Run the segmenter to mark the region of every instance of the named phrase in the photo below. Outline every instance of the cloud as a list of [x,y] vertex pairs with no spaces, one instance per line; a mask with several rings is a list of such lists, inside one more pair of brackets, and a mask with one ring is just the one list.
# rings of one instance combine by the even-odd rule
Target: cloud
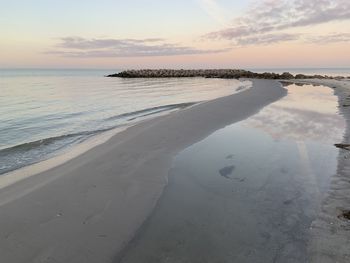
[[[350,20],[350,0],[264,0],[260,2],[255,2],[255,5],[251,7],[241,16],[233,20],[232,26],[221,30],[208,33],[204,37],[208,39],[220,39],[236,41],[242,43],[246,42],[250,44],[255,36],[258,41],[262,38],[271,38],[273,33],[283,30],[300,27],[310,26],[333,21]],[[258,38],[257,35],[263,35]],[[277,40],[280,40],[275,34]]]
[[56,46],[63,48],[76,49],[93,49],[110,48],[115,47],[132,46],[132,45],[136,46],[142,44],[147,44],[159,42],[163,42],[165,40],[163,39],[158,38],[140,39],[87,39],[79,37],[64,37],[66,38],[61,38],[61,43]]
[[292,33],[271,33],[267,34],[258,34],[254,36],[240,37],[235,40],[235,44],[239,46],[258,45],[266,45],[284,42],[289,41],[287,42],[299,40],[306,44],[310,44],[314,43],[319,44],[325,44],[345,42],[350,42],[350,33],[335,33],[323,35],[309,35]]
[[212,18],[216,21],[223,26],[227,26],[227,22],[225,18],[226,16],[224,11],[218,4],[216,0],[197,0],[197,1],[203,10]]
[[205,50],[176,44],[168,43],[163,39],[158,38],[138,39],[90,39],[79,37],[66,37],[60,39],[60,43],[57,44],[55,50],[50,50],[45,54],[52,54],[67,57],[138,57],[161,56],[191,55],[198,54],[204,54],[224,52],[230,49],[219,49]]
[[236,39],[236,43],[241,46],[252,45],[258,45],[256,44],[262,45],[266,45],[274,43],[278,43],[280,42],[297,40],[300,36],[297,34],[277,33],[275,34],[271,34],[259,35],[247,37],[243,37]]
[[336,43],[343,42],[350,42],[350,33],[335,33],[326,35],[318,36],[310,36],[307,40],[307,42],[313,43],[324,44]]

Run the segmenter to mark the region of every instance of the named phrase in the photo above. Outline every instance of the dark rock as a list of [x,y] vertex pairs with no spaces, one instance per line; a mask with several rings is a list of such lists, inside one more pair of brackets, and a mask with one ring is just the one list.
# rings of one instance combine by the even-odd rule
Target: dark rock
[[302,74],[297,74],[295,77],[295,79],[307,79],[312,77],[310,76],[309,76]]
[[[139,70],[126,70],[119,73],[108,75],[107,77],[135,78],[191,78],[195,77],[214,78],[232,79],[247,78],[272,79],[304,79],[317,78],[321,79],[328,78],[333,78],[333,77],[317,75],[312,76],[300,74],[298,74],[294,77],[291,73],[287,72],[280,74],[268,72],[262,73],[255,73],[250,71],[239,69],[210,69],[188,70],[182,69],[178,70],[166,69],[143,69]],[[336,77],[340,79],[342,77]]]
[[281,76],[282,79],[294,79],[294,76],[292,74],[288,72],[284,72]]
[[341,149],[348,150],[350,150],[349,148],[350,146],[350,144],[335,144],[336,147]]
[[338,214],[338,218],[343,219],[350,220],[350,210],[344,210],[339,216]]

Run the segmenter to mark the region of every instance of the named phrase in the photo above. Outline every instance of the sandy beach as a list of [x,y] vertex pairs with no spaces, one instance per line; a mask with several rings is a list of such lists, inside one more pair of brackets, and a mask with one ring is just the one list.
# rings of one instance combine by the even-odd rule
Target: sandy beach
[[[12,184],[8,182],[0,191],[0,262],[20,263],[25,262],[118,262],[123,259],[129,242],[134,238],[140,227],[151,214],[168,183],[168,174],[175,156],[181,151],[226,126],[243,120],[257,113],[266,106],[286,96],[287,92],[277,80],[252,80],[253,87],[236,94],[203,103],[137,124],[117,134],[104,143],[52,169],[22,179]],[[350,161],[343,156],[348,154],[347,150],[343,149],[339,158],[337,173],[331,180],[331,187],[322,203],[322,212],[312,224],[311,238],[309,249],[311,257],[310,262],[348,262],[350,257],[348,250],[350,243],[347,221],[337,218],[350,202],[349,197],[350,182],[348,176]],[[347,130],[342,143],[349,143],[350,107],[345,106],[350,92],[349,82],[333,80],[298,80],[297,83],[310,83],[326,85],[334,88],[339,99],[340,111],[347,122]]]
[[167,183],[167,175],[172,159],[177,152],[207,136],[214,131],[229,124],[243,119],[255,113],[268,104],[284,96],[286,92],[277,81],[256,80],[252,88],[235,95],[221,98],[134,126],[118,134],[105,143],[64,164],[46,172],[25,179],[2,189],[0,193],[1,205],[1,213],[0,217],[1,233],[0,249],[1,261],[8,262],[80,262],[111,262],[118,253],[134,235],[136,231],[152,210]]
[[208,0],[182,1],[1,1],[0,18],[0,263],[350,263],[350,0],[244,0],[230,1]]

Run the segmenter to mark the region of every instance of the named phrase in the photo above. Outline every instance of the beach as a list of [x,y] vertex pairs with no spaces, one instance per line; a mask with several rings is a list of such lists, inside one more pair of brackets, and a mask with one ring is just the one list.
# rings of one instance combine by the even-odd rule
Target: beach
[[350,0],[279,0],[216,1],[212,0],[177,1],[77,1],[2,1],[0,14],[0,263],[350,263],[350,51]]
[[[235,94],[200,103],[171,113],[138,123],[121,131],[103,143],[53,168],[31,176],[26,176],[14,183],[6,183],[0,191],[0,262],[30,262],[153,262],[141,257],[136,259],[127,255],[136,246],[143,247],[141,242],[145,227],[150,222],[165,189],[171,188],[168,176],[172,176],[171,170],[175,158],[180,152],[204,139],[218,130],[230,125],[244,120],[258,113],[265,107],[287,96],[287,91],[278,80],[261,80],[252,79],[252,87]],[[349,226],[347,221],[340,217],[349,202],[350,181],[347,175],[349,162],[346,149],[340,149],[336,175],[330,175],[330,187],[325,192],[325,197],[320,201],[321,210],[310,223],[311,230],[306,253],[310,262],[348,262],[350,256],[347,251],[350,241],[347,230]],[[343,140],[335,143],[349,143],[349,125],[350,107],[345,106],[350,92],[349,81],[325,80],[293,80],[294,83],[308,83],[324,85],[333,88],[339,99],[339,110],[346,122],[346,131]],[[155,262],[179,262],[172,258],[156,258]],[[286,261],[280,258],[274,262],[298,262],[292,258]],[[224,175],[230,176],[230,169],[221,171]],[[242,255],[239,262],[247,262]],[[207,262],[199,257],[198,262]],[[187,260],[186,256],[176,260]],[[183,262],[197,262],[193,260]]]

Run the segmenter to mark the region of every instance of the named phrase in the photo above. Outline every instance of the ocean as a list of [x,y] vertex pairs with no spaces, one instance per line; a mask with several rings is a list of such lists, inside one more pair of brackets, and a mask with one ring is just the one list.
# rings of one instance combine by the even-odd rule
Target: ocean
[[131,79],[107,78],[103,76],[117,72],[112,70],[32,70],[24,69],[10,70],[0,70],[0,175],[55,156],[71,147],[85,141],[91,137],[116,128],[131,125],[136,122],[204,101],[231,94],[251,83],[236,80],[208,79],[199,78],[187,79]]
[[[249,86],[250,82],[242,82],[235,80],[194,78],[146,79],[131,79],[109,78],[103,76],[118,72],[117,70],[65,69],[0,69],[0,175],[56,156],[75,145],[79,144],[94,136],[119,127],[129,126],[139,121],[182,108],[204,101],[231,94]],[[350,69],[255,69],[254,72],[281,72],[288,71],[293,73],[339,75],[350,76]]]

